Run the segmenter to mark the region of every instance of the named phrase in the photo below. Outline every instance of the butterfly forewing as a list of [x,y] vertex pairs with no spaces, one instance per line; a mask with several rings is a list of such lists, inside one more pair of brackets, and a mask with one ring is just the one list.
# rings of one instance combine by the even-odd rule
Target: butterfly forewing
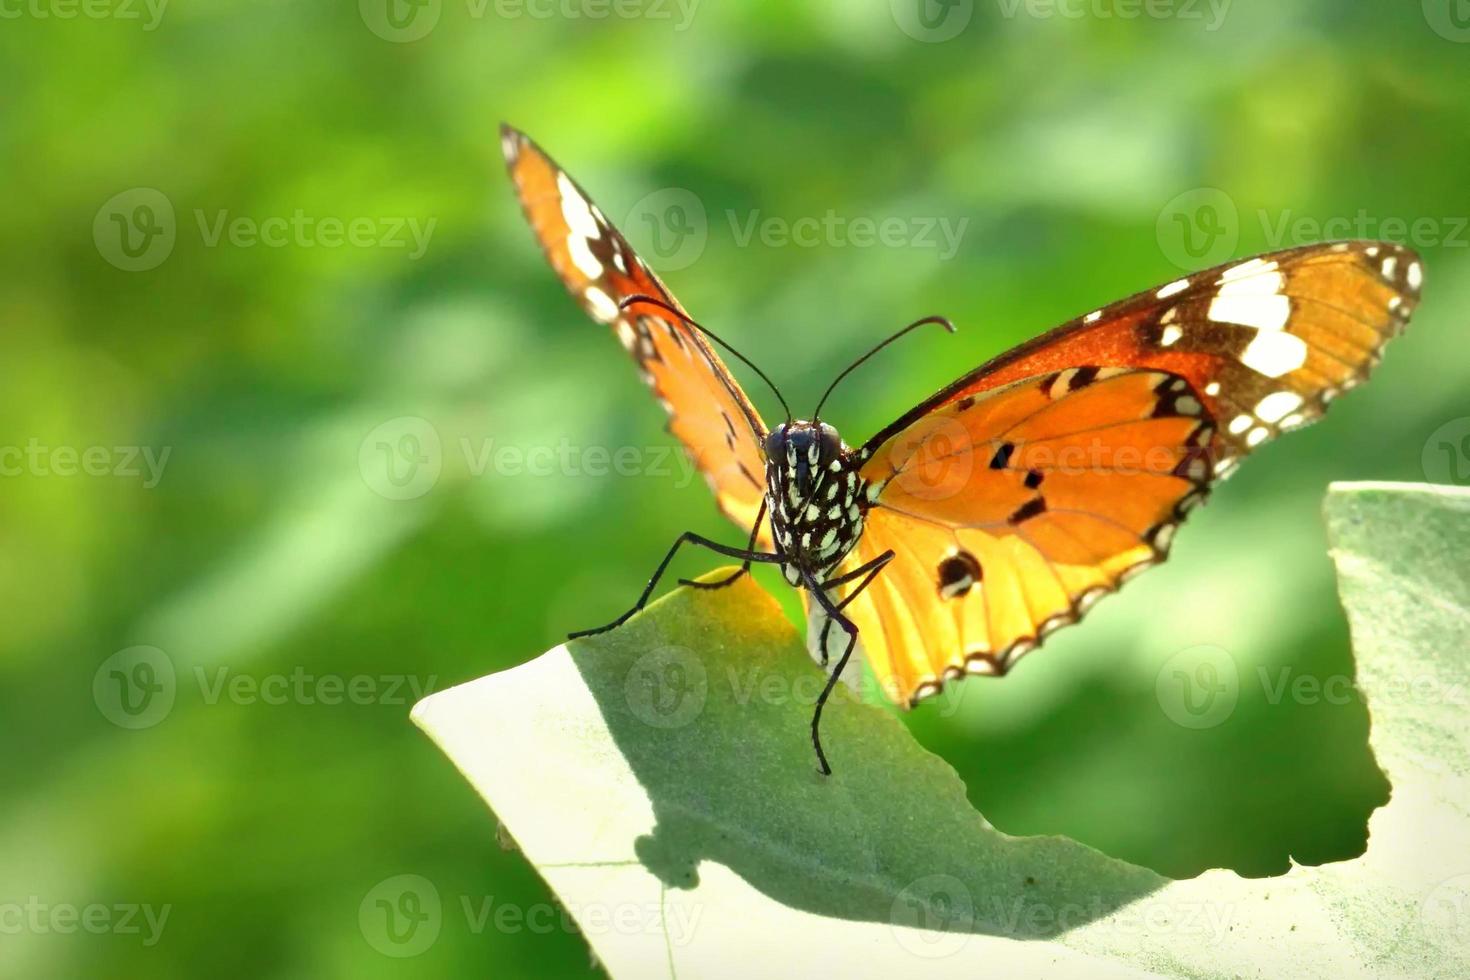
[[1403,328],[1418,301],[1423,269],[1415,252],[1388,242],[1352,241],[1309,245],[1226,264],[1142,292],[1070,322],[1016,348],[963,377],[886,428],[867,444],[871,449],[941,404],[1024,377],[1086,365],[1146,367],[1173,372],[1189,380],[1217,422],[1216,476],[1226,475],[1244,454],[1276,434],[1319,418],[1332,398],[1362,382],[1378,362],[1383,344]]
[[502,127],[502,147],[521,205],[552,266],[572,295],[595,321],[610,325],[671,417],[669,425],[709,481],[722,511],[748,531],[755,521],[763,493],[763,463],[760,446],[766,428],[734,378],[703,337],[684,322],[646,303],[620,308],[624,300],[640,295],[653,297],[682,312],[680,305],[583,190],[527,137],[510,127]]

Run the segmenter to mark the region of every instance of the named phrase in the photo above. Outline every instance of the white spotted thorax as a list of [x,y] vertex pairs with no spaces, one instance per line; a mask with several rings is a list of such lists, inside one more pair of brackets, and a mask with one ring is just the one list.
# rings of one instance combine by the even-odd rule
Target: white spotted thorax
[[822,583],[851,550],[861,536],[867,503],[858,471],[859,465],[834,428],[824,422],[799,420],[778,425],[768,436],[765,444],[768,511],[773,535],[784,560],[781,568],[786,579],[793,587],[803,583],[802,570],[816,581]]

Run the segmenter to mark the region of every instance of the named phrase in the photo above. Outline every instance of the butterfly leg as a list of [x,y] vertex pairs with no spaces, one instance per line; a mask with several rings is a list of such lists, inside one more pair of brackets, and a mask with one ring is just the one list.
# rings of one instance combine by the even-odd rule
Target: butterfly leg
[[602,627],[570,633],[567,639],[574,639],[606,632],[621,625],[637,612],[643,609],[662,575],[682,545],[686,543],[696,544],[722,555],[741,559],[745,561],[782,562],[782,555],[762,552],[749,549],[740,549],[718,543],[695,533],[686,531],[677,539],[656,570],[634,606],[612,622]]
[[[750,571],[751,559],[746,559],[738,570],[726,578],[711,582],[705,582],[689,579],[680,579],[678,584],[695,588],[710,589],[722,588],[730,585]],[[748,551],[755,551],[760,528],[765,516],[767,503],[762,495],[759,511],[755,520],[747,547]]]
[[859,628],[839,610],[864,589],[893,555],[888,552],[871,563],[878,566],[869,571],[860,586],[844,599],[840,605],[833,602],[823,586],[803,570],[803,578],[806,585],[831,621],[835,620],[848,636],[847,644],[816,701],[811,726],[813,744],[819,763],[819,771],[824,775],[831,775],[832,770],[827,760],[820,741],[820,720],[823,707],[847,665],[855,646]]
[[[838,610],[842,609],[867,587],[878,573],[894,556],[894,551],[890,549],[872,560],[847,573],[824,583],[826,589],[842,585],[861,576],[867,576],[858,586],[836,606]],[[827,641],[833,620],[829,616],[824,623],[820,638],[819,648],[821,655],[820,665],[826,667],[828,663]]]

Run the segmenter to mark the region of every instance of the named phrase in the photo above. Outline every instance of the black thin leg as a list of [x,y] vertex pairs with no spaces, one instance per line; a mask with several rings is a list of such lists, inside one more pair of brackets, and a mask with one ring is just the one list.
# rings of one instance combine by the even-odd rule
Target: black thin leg
[[[840,607],[832,601],[821,584],[816,582],[809,574],[803,571],[804,582],[831,621],[835,620],[848,635],[848,642],[834,669],[829,676],[815,704],[811,726],[812,738],[819,765],[820,772],[824,775],[830,775],[832,771],[821,745],[820,734],[820,721],[822,709],[846,666],[854,649],[858,634],[857,626],[840,612]],[[844,600],[844,604],[870,583],[879,566],[864,581],[862,585]]]
[[[865,580],[840,602],[835,607],[840,610],[844,608],[866,588],[877,574],[894,556],[894,551],[890,549],[869,562],[837,578],[824,583],[824,588],[830,588],[844,584],[860,576],[866,575]],[[832,620],[829,616],[825,621],[819,639],[820,663],[825,668],[828,664],[827,643]]]
[[[704,589],[717,589],[731,585],[744,575],[749,572],[751,562],[747,558],[742,564],[739,570],[722,580],[710,582],[705,582],[689,579],[678,579],[680,585]],[[763,494],[758,514],[754,523],[747,547],[748,551],[755,551],[760,528],[765,516],[767,504]]]
[[687,542],[700,545],[717,553],[746,561],[779,562],[783,559],[780,554],[770,554],[747,549],[740,549],[721,544],[694,533],[686,531],[679,537],[661,562],[634,606],[611,623],[598,628],[570,633],[567,638],[575,639],[608,631],[622,624],[645,606],[658,581],[676,554],[680,546]]

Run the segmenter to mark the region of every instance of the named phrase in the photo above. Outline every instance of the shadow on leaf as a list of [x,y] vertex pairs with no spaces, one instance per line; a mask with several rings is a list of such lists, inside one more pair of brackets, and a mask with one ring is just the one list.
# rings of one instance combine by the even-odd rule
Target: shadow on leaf
[[598,704],[613,738],[651,799],[657,822],[653,832],[635,843],[642,864],[671,888],[693,888],[704,860],[726,865],[759,891],[791,907],[826,916],[947,931],[1045,939],[1097,919],[1167,884],[1167,879],[1062,837],[1013,838],[993,829],[969,804],[963,784],[947,763],[923,750],[889,711],[859,702],[840,686],[824,714],[823,737],[835,775],[818,775],[809,735],[811,708],[824,678],[775,602],[747,576],[730,588],[713,591],[679,589],[616,631],[571,643],[572,658]]

